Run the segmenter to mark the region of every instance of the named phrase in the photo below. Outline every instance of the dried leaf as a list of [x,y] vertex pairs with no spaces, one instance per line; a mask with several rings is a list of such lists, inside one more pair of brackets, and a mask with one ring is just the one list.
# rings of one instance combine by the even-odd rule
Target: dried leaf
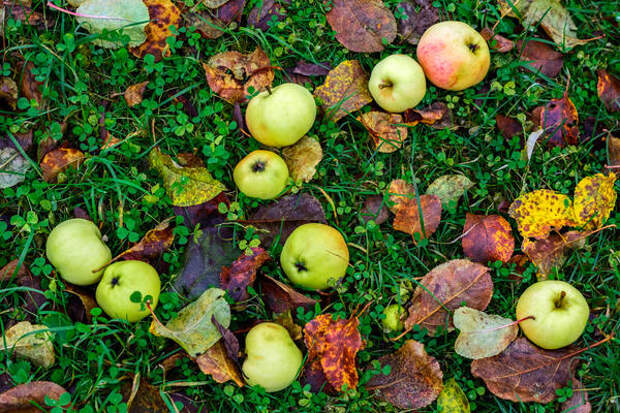
[[299,60],[296,64],[294,68],[292,69],[292,73],[299,75],[310,77],[315,76],[324,76],[328,75],[332,68],[328,62],[323,62],[319,64],[314,63],[310,63],[303,60]]
[[21,1],[5,1],[0,6],[0,32],[4,33],[3,27],[5,16],[14,20],[20,22],[24,25],[28,25],[33,26],[37,29],[44,30],[51,26],[51,22],[46,21],[45,16],[39,12],[32,9],[32,5],[31,2]]
[[225,24],[229,24],[235,21],[239,22],[241,18],[245,6],[246,0],[229,0],[223,5],[219,7],[216,11],[216,16],[219,20]]
[[418,243],[414,234],[419,234],[421,240],[430,237],[436,230],[440,222],[441,218],[442,207],[440,198],[435,195],[421,195],[419,198],[419,205],[416,198],[406,200],[397,211],[393,224],[394,229],[412,235],[414,243]]
[[348,49],[354,52],[367,53],[384,51],[384,45],[392,42],[396,36],[397,25],[393,13],[379,0],[334,0],[332,8],[326,15],[328,23],[336,33],[336,39]]
[[[149,10],[142,0],[84,0],[76,10],[78,23],[83,24],[88,31],[94,34],[100,34],[106,31],[117,31],[130,37],[129,46],[132,47],[138,46],[146,40],[145,29],[149,20]],[[92,42],[98,45],[108,48],[118,48],[122,46],[121,41],[114,41],[97,38]],[[105,16],[108,17],[104,19],[97,17],[84,17],[79,15],[96,16]]]
[[374,195],[376,196],[370,196],[366,198],[362,207],[360,211],[360,217],[366,224],[369,220],[373,220],[377,225],[381,225],[382,223],[386,222],[389,216],[388,209],[385,204],[382,196]]
[[18,357],[25,358],[31,361],[34,365],[45,368],[51,367],[55,361],[55,356],[54,347],[52,341],[53,335],[45,325],[32,324],[27,321],[23,321],[16,324],[4,332],[0,345],[0,350],[13,354],[14,353]]
[[442,390],[437,399],[437,404],[441,411],[447,413],[470,413],[470,405],[467,397],[454,378],[452,378],[445,382]]
[[206,11],[199,10],[197,11],[184,11],[181,16],[186,23],[185,26],[189,28],[193,26],[204,38],[211,39],[216,39],[220,37],[224,34],[223,28],[225,27],[224,23],[212,16]]
[[554,268],[558,268],[562,266],[565,260],[565,256],[566,248],[587,238],[592,232],[570,231],[564,234],[552,233],[546,239],[532,240],[528,238],[524,238],[521,249],[538,268],[539,272],[542,276],[546,276],[550,274]]
[[221,342],[223,343],[225,350],[229,358],[235,362],[238,362],[240,353],[240,346],[239,341],[232,331],[225,327],[220,324],[213,315],[211,320],[214,324],[222,336]]
[[222,337],[216,326],[212,322],[213,315],[222,326],[229,327],[231,317],[230,308],[224,297],[226,291],[216,288],[209,288],[197,300],[191,303],[178,312],[177,317],[171,320],[164,326],[154,320],[150,327],[150,332],[155,335],[170,338],[176,342],[187,351],[190,356],[195,357],[206,351]]
[[226,350],[222,341],[218,341],[204,353],[199,356],[195,360],[201,371],[205,374],[211,375],[217,383],[223,383],[231,380],[241,387],[245,384],[237,366],[230,358],[227,354]]
[[302,327],[294,322],[291,310],[287,310],[286,312],[274,314],[273,321],[274,322],[284,327],[289,333],[289,334],[294,341],[301,340],[302,336]]
[[169,56],[171,52],[166,40],[169,37],[174,37],[175,35],[169,27],[174,26],[178,28],[181,26],[181,17],[180,10],[169,0],[143,0],[148,9],[150,20],[144,29],[146,36],[146,40],[138,46],[130,48],[131,53],[138,58],[143,58],[149,54],[153,56],[156,62],[160,61],[163,57]]
[[462,245],[464,254],[475,262],[486,263],[490,261],[500,261],[504,263],[509,262],[514,250],[514,239],[510,224],[502,217],[498,215],[494,215],[486,216],[467,213],[465,225],[463,231]]
[[38,413],[42,410],[34,406],[46,406],[45,400],[47,397],[54,400],[59,400],[60,396],[68,392],[64,388],[52,382],[46,381],[35,381],[18,385],[0,394],[0,412],[13,413]]
[[24,181],[25,179],[25,175],[31,168],[30,164],[16,149],[11,146],[8,146],[0,149],[0,189],[9,188],[14,186]]
[[396,214],[399,210],[406,206],[408,201],[409,201],[415,197],[415,187],[412,185],[401,179],[391,180],[388,190],[389,200],[393,204],[390,208],[391,212]]
[[523,134],[523,128],[521,124],[517,119],[500,114],[496,114],[496,121],[497,127],[500,132],[506,139],[510,139],[514,136],[517,136]]
[[[18,268],[19,259],[15,259],[10,262],[0,269],[0,282],[11,282],[20,287],[26,287],[27,290],[20,293],[24,302],[19,308],[35,316],[45,304],[47,300],[41,288],[40,278],[32,275],[28,269],[26,264],[24,263]],[[4,308],[7,308],[6,303]]]
[[0,77],[0,102],[4,102],[11,110],[15,110],[17,102],[18,94],[18,89],[17,85],[14,80],[8,77]]
[[374,143],[374,147],[378,152],[385,153],[392,153],[402,147],[403,143],[407,137],[407,127],[403,126],[396,126],[403,122],[402,115],[376,111],[371,111],[356,117],[368,131]]
[[548,77],[554,78],[560,73],[563,66],[563,55],[555,50],[549,45],[541,41],[533,39],[524,42],[520,39],[517,43],[517,47],[519,51],[520,60],[528,63],[521,67],[533,72],[539,72]]
[[577,110],[570,99],[566,94],[560,99],[553,99],[548,103],[544,107],[540,114],[540,124],[545,129],[545,133],[549,135],[548,145],[563,147],[569,145],[575,145],[578,143],[579,133],[578,122],[579,122]]
[[438,129],[443,129],[451,127],[453,123],[452,120],[452,114],[447,105],[442,102],[433,102],[430,106],[420,109],[408,109],[403,113],[404,125],[409,126],[414,126],[420,123],[426,124]]
[[620,165],[620,139],[613,136],[609,135],[607,140],[608,144],[609,164],[611,166],[615,166]]
[[140,241],[127,250],[120,254],[120,257],[125,260],[136,260],[147,261],[158,256],[170,248],[174,240],[174,235],[173,228],[170,224],[170,220],[166,220],[159,224],[154,228],[148,231]]
[[452,329],[452,322],[449,318],[449,311],[455,310],[464,302],[468,307],[483,311],[490,302],[493,292],[493,283],[487,267],[464,259],[454,259],[436,267],[424,276],[413,294],[412,303],[408,310],[408,317],[405,322],[405,328],[410,329],[416,324],[428,329],[430,334],[434,334],[438,327],[443,326],[450,330]]
[[201,3],[210,8],[212,8],[214,9],[219,7],[223,5],[229,1],[230,0],[200,0],[200,4]]
[[397,32],[404,40],[413,45],[417,45],[423,33],[431,26],[439,21],[438,9],[433,6],[431,0],[410,0],[401,2],[396,6],[399,11],[399,18],[397,22]]
[[604,104],[609,112],[616,112],[620,110],[620,80],[605,70],[596,71],[598,76],[597,88],[598,96]]
[[505,37],[497,34],[491,29],[486,27],[481,30],[480,34],[489,44],[490,48],[500,53],[506,53],[510,51],[514,48],[515,44],[512,40],[508,39]]
[[201,204],[187,207],[180,207],[174,206],[173,209],[176,216],[182,216],[185,221],[185,225],[190,228],[194,228],[197,226],[202,228],[211,227],[222,222],[226,216],[219,211],[219,205],[223,203],[226,207],[230,207],[230,201],[225,193],[222,192],[212,199]]
[[58,174],[68,169],[66,168],[73,167],[78,168],[82,161],[85,157],[84,153],[76,149],[70,148],[58,148],[47,153],[43,158],[40,165],[41,170],[43,175],[43,179],[47,182],[54,182]]
[[538,140],[544,133],[544,128],[543,130],[542,128],[537,130],[530,133],[527,139],[526,146],[526,151],[527,159],[530,160],[532,156],[535,146]]
[[[75,315],[71,313],[77,313],[75,317],[71,317],[74,321],[81,321],[86,320],[90,323],[92,319],[91,310],[98,306],[94,298],[85,290],[79,287],[75,286],[71,284],[66,284],[65,290],[75,296],[78,300],[82,308],[79,308],[74,311],[68,311],[69,316]],[[80,318],[77,320],[75,318]]]
[[607,176],[600,173],[583,178],[577,185],[575,189],[573,207],[575,220],[577,225],[586,229],[597,229],[601,227],[609,217],[613,209],[614,211],[617,195],[614,186],[617,177],[615,173],[611,172]]
[[124,93],[124,97],[129,107],[133,107],[141,103],[143,99],[143,95],[149,82],[150,81],[145,81],[140,83],[129,86]]
[[284,0],[280,2],[276,2],[275,0],[264,0],[258,3],[250,12],[247,20],[249,25],[256,27],[264,31],[269,30],[269,21],[270,23],[275,15],[275,22],[280,22],[286,18],[286,10],[283,6],[283,4],[290,4],[290,0]]
[[439,396],[443,386],[442,381],[443,375],[438,362],[435,358],[427,354],[422,343],[412,340],[407,340],[400,349],[394,353],[383,356],[378,360],[382,366],[390,365],[392,371],[387,375],[380,374],[371,378],[367,384],[369,390],[376,386],[380,398],[389,402],[400,409],[419,409],[429,405]]
[[231,298],[236,302],[244,301],[248,299],[249,295],[247,291],[247,286],[252,286],[256,278],[257,270],[261,267],[263,263],[270,259],[268,252],[261,247],[251,248],[251,255],[243,253],[238,259],[234,261],[230,267],[224,266],[220,274],[220,285],[222,289],[226,290]]
[[260,281],[263,299],[272,312],[277,313],[283,313],[289,311],[296,311],[298,307],[302,307],[307,310],[315,308],[316,301],[296,291],[290,286],[264,274]]
[[327,380],[324,373],[319,359],[316,358],[310,362],[305,364],[300,379],[300,381],[304,386],[309,383],[311,392],[316,393],[322,392],[331,395],[337,395],[336,391]]
[[131,384],[131,386],[125,386],[121,387],[121,392],[127,404],[127,413],[141,413],[145,412],[152,413],[165,413],[170,412],[160,392],[160,387],[152,385],[138,375],[134,377],[134,381],[125,381],[124,383]]
[[574,226],[574,220],[572,202],[569,197],[552,190],[542,189],[526,193],[517,198],[511,205],[509,209],[509,215],[516,220],[519,231],[523,238],[546,239],[551,231],[560,229],[565,226]]
[[310,182],[316,173],[316,167],[323,157],[323,152],[320,143],[315,139],[305,136],[291,146],[287,147],[282,150],[283,157],[287,165],[290,175],[295,182]]
[[495,356],[503,351],[517,337],[519,328],[511,319],[506,318],[496,315],[489,314],[467,307],[461,307],[454,311],[454,326],[461,331],[455,343],[455,349],[456,353],[464,357],[472,359],[478,359]]
[[434,180],[427,189],[426,194],[438,196],[443,207],[448,208],[453,201],[456,204],[466,191],[475,184],[470,179],[463,175],[454,174],[452,175],[444,175]]
[[331,120],[336,122],[350,113],[360,109],[372,101],[368,86],[369,77],[362,67],[359,61],[355,60],[347,60],[342,62],[328,74],[323,85],[316,88],[313,95],[321,100],[321,106]]
[[44,83],[37,80],[35,75],[32,70],[33,70],[35,66],[32,62],[26,62],[22,67],[22,73],[20,85],[20,89],[21,93],[24,97],[30,101],[36,101],[41,108],[43,105],[43,89]]
[[588,393],[581,382],[573,376],[572,381],[573,387],[572,385],[573,394],[571,398],[563,402],[561,406],[561,413],[589,413],[592,411],[592,407],[588,399]]

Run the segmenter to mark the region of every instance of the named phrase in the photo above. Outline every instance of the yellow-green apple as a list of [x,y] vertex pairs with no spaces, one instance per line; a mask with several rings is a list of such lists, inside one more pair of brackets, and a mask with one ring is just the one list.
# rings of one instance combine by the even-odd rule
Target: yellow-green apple
[[324,289],[334,284],[344,276],[349,262],[349,252],[345,240],[339,231],[327,225],[318,223],[310,223],[299,226],[295,229],[285,242],[280,257],[281,266],[292,283],[307,289]]
[[285,83],[266,91],[262,92],[251,99],[246,110],[246,123],[250,132],[255,139],[267,146],[280,147],[292,145],[305,135],[312,128],[316,115],[316,105],[312,95],[305,87],[292,83]]
[[294,342],[285,328],[278,324],[270,322],[264,322],[255,326],[248,332],[245,342],[245,350],[247,357],[242,366],[242,370],[247,379],[248,384],[261,386],[268,392],[276,392],[289,386],[295,379],[301,367],[303,358],[300,350]]
[[262,199],[272,199],[278,196],[285,189],[289,176],[288,168],[284,160],[277,154],[273,152],[264,150],[257,150],[250,153],[239,162],[234,169],[233,176],[235,183],[241,192],[250,197]]
[[472,27],[462,22],[454,21],[445,21],[436,24],[427,29],[422,36],[417,47],[417,57],[428,79],[435,85],[441,88],[454,91],[462,90],[477,84],[483,80],[490,68],[490,55],[488,46],[484,38]]
[[392,304],[385,308],[384,313],[383,311],[385,317],[382,321],[385,332],[396,332],[401,331],[404,327],[402,319],[406,316],[406,312],[403,307],[397,304]]
[[374,99],[380,107],[389,112],[401,112],[414,107],[422,100],[426,92],[426,81],[424,73],[421,67],[414,59],[409,56],[400,54],[394,54],[383,59],[373,68],[368,86],[371,94]]
[[130,322],[137,322],[151,313],[144,303],[148,300],[152,311],[157,305],[160,293],[161,283],[157,271],[148,263],[136,260],[127,260],[113,263],[106,268],[102,278],[96,289],[96,301],[99,306],[110,318],[124,319]]
[[518,321],[527,317],[534,317],[520,322],[520,327],[527,338],[540,347],[546,349],[557,349],[569,345],[578,339],[584,330],[589,317],[589,307],[585,299],[578,289],[563,281],[553,280],[547,280],[535,283],[526,289],[519,299],[516,308],[516,316]]
[[112,259],[111,251],[103,241],[101,232],[93,222],[85,219],[76,218],[67,220],[57,225],[50,233],[46,242],[46,256],[62,278],[71,283],[78,285],[88,285],[96,283],[101,277],[104,269],[94,272],[92,271],[102,267]]

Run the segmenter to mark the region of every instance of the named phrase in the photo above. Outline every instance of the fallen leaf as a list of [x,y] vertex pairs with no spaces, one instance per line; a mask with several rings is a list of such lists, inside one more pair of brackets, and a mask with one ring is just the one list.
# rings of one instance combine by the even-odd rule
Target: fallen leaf
[[[75,311],[68,311],[68,315],[70,316],[74,315],[71,313],[78,313],[76,318],[80,317],[79,320],[73,320],[76,321],[81,321],[85,320],[91,323],[92,317],[91,310],[98,306],[94,298],[86,290],[71,284],[66,284],[65,291],[71,294],[77,298],[82,308],[79,308]],[[70,317],[73,319],[75,317]]]
[[0,28],[0,32],[4,33],[3,27],[5,16],[19,22],[23,25],[29,25],[40,30],[47,30],[53,23],[46,21],[45,16],[39,12],[32,9],[32,2],[9,0],[0,4]]
[[523,128],[521,124],[517,119],[500,114],[497,114],[495,119],[497,127],[500,132],[506,139],[510,139],[515,136],[522,135],[523,133]]
[[420,285],[415,289],[408,312],[408,317],[405,321],[405,326],[408,330],[417,324],[427,329],[432,336],[438,327],[442,326],[451,331],[452,323],[449,316],[449,312],[458,308],[464,303],[469,307],[482,311],[486,308],[490,301],[493,293],[493,283],[487,267],[464,259],[455,259],[442,264],[436,267],[424,276],[420,281]]
[[211,227],[224,221],[225,216],[220,211],[220,203],[230,208],[230,201],[225,193],[222,192],[210,200],[197,205],[186,207],[180,207],[174,206],[173,210],[176,216],[183,216],[186,227],[193,228],[197,227],[202,228]]
[[129,86],[124,93],[124,98],[129,107],[133,107],[141,103],[143,99],[143,95],[149,82],[150,81],[145,81],[140,83]]
[[251,248],[251,254],[242,253],[240,257],[232,263],[231,267],[223,266],[220,275],[220,285],[222,289],[226,290],[231,298],[236,302],[244,301],[248,299],[249,295],[247,291],[247,286],[252,286],[256,278],[257,270],[261,267],[263,263],[270,259],[268,252],[259,247]]
[[551,231],[560,229],[565,226],[574,226],[574,219],[572,202],[569,197],[552,190],[540,189],[519,196],[511,205],[509,209],[509,215],[516,220],[518,229],[523,238],[546,239]]
[[174,240],[174,235],[173,228],[170,224],[170,220],[165,220],[154,228],[148,231],[140,241],[127,250],[120,254],[117,258],[121,258],[125,260],[136,260],[147,261],[150,259],[157,257],[170,248]]
[[302,327],[294,322],[291,310],[286,311],[281,313],[274,314],[273,321],[274,322],[284,327],[289,333],[289,334],[294,341],[301,340],[302,336]]
[[138,58],[143,58],[149,54],[153,56],[156,62],[160,61],[163,57],[169,56],[171,52],[166,40],[169,37],[174,37],[175,35],[169,26],[174,26],[178,29],[181,25],[181,17],[180,10],[169,0],[143,0],[148,9],[150,20],[144,29],[146,36],[146,40],[135,47],[130,48],[131,53]]
[[443,175],[433,181],[427,189],[426,194],[437,196],[440,200],[443,208],[448,208],[453,201],[456,204],[466,191],[475,185],[470,179],[463,175],[457,174],[453,174],[451,175]]
[[369,77],[362,67],[359,61],[355,60],[347,60],[342,62],[335,68],[330,71],[325,80],[324,84],[316,88],[314,92],[314,96],[320,99],[320,105],[329,119],[336,122],[350,113],[360,109],[372,101],[368,86]]
[[575,145],[578,143],[579,133],[578,125],[579,121],[577,111],[573,103],[566,94],[560,99],[553,99],[548,103],[544,107],[540,114],[540,125],[545,129],[545,133],[549,135],[548,146],[556,146],[563,147],[569,145]]
[[389,208],[392,213],[396,214],[401,209],[406,206],[407,206],[407,202],[414,198],[416,190],[414,186],[405,181],[401,179],[391,180],[388,190],[389,201],[393,205]]
[[328,62],[323,62],[318,64],[314,63],[310,63],[303,60],[298,60],[294,68],[292,69],[292,73],[300,75],[309,77],[318,76],[324,76],[328,75],[332,68]]
[[219,7],[228,2],[230,0],[200,0],[200,4],[201,3],[210,8],[212,8],[214,9]]
[[495,356],[503,351],[517,337],[519,329],[517,324],[513,324],[513,320],[496,315],[489,314],[467,307],[459,307],[454,313],[453,317],[454,325],[460,332],[455,343],[455,352],[464,357],[471,359],[478,359]]
[[507,220],[498,215],[476,215],[467,213],[465,225],[463,230],[462,245],[465,256],[475,262],[486,263],[490,261],[500,261],[504,263],[508,262],[513,254],[515,241],[513,236],[511,227]]
[[598,95],[601,100],[609,112],[616,112],[620,110],[620,80],[605,70],[598,70],[597,73],[598,77],[597,88]]
[[76,149],[70,148],[58,148],[47,153],[43,158],[40,165],[43,177],[46,182],[53,182],[61,172],[64,172],[67,168],[72,167],[78,168],[82,161],[85,157],[84,153]]
[[214,316],[225,327],[229,326],[231,317],[230,308],[224,297],[226,291],[216,288],[209,288],[197,300],[189,304],[179,311],[176,318],[169,321],[165,326],[153,320],[150,327],[150,332],[155,335],[172,339],[185,349],[190,356],[195,357],[206,351],[222,337],[217,328],[210,319]]
[[617,196],[614,186],[617,176],[612,172],[607,175],[600,173],[583,178],[577,185],[574,192],[573,211],[574,209],[574,218],[577,225],[586,229],[597,229],[603,226],[611,214],[615,207]]
[[282,155],[287,165],[290,175],[296,183],[305,182],[310,182],[316,173],[316,167],[323,157],[323,151],[318,140],[305,136],[293,145],[282,149]]
[[437,404],[441,411],[447,413],[470,413],[470,405],[467,397],[454,378],[450,379],[444,383],[443,388],[437,399]]
[[407,127],[397,125],[403,122],[402,116],[398,114],[375,111],[371,111],[356,117],[368,131],[374,143],[374,149],[382,153],[390,153],[394,152],[402,147],[403,143],[407,137]]
[[574,244],[587,238],[592,232],[570,231],[564,234],[553,233],[544,239],[532,240],[524,237],[521,249],[537,267],[539,272],[542,276],[546,276],[550,274],[554,268],[558,268],[562,266],[565,260],[565,253],[567,248]]
[[582,382],[574,377],[572,377],[572,388],[573,394],[571,398],[563,402],[561,406],[561,413],[589,413],[592,411],[592,407],[589,402],[588,393],[586,389],[584,389]]
[[383,197],[378,195],[374,195],[366,198],[362,207],[360,211],[360,217],[366,224],[369,220],[373,220],[377,225],[381,225],[382,223],[386,222],[389,217],[388,209],[383,201]]
[[207,11],[201,10],[195,11],[184,11],[181,15],[183,19],[186,22],[185,27],[194,27],[201,35],[203,37],[207,39],[216,39],[220,37],[225,33],[223,30],[225,28],[225,24],[218,19],[214,17]]
[[250,12],[247,19],[249,25],[256,27],[264,31],[269,30],[269,22],[273,21],[273,16],[275,16],[275,21],[278,22],[283,21],[286,17],[286,10],[283,6],[283,4],[290,4],[290,0],[282,0],[281,2],[277,2],[274,0],[264,0],[258,3]]
[[43,106],[43,89],[44,83],[37,80],[35,75],[32,71],[35,67],[33,63],[29,61],[22,65],[21,74],[20,90],[23,97],[24,97],[30,101],[36,101],[40,108]]
[[121,389],[121,393],[127,405],[127,413],[166,413],[170,411],[162,397],[163,390],[158,386],[154,386],[149,383],[138,375],[131,381],[124,381],[124,383],[131,383],[131,387],[125,385]]
[[323,371],[321,364],[320,359],[317,358],[304,365],[302,373],[299,380],[304,386],[309,383],[311,392],[316,393],[322,392],[329,395],[337,395],[336,391],[327,380]]
[[[20,309],[27,312],[26,316],[31,315],[37,315],[40,309],[44,307],[47,300],[41,287],[41,281],[39,277],[34,277],[28,269],[26,264],[22,263],[18,268],[19,259],[14,259],[0,269],[0,282],[6,283],[11,282],[20,287],[24,287],[25,291],[21,291],[22,301]],[[5,309],[9,307],[5,304],[3,304]]]
[[607,142],[607,146],[609,157],[609,166],[615,166],[620,165],[620,139],[610,135],[609,134]]
[[26,173],[31,169],[30,163],[25,159],[23,157],[18,150],[10,146],[0,149],[0,189],[9,188],[14,186],[24,181]]
[[45,398],[49,398],[53,400],[59,400],[60,396],[68,392],[64,388],[55,383],[47,381],[34,381],[27,383],[18,385],[0,394],[0,412],[13,413],[37,413],[41,411],[37,406],[46,406]]
[[480,35],[489,43],[490,48],[500,53],[506,53],[510,51],[514,48],[515,44],[512,40],[508,39],[505,37],[495,33],[492,29],[486,27],[481,30]]
[[397,22],[397,32],[404,40],[413,45],[417,45],[423,33],[431,26],[439,21],[438,9],[432,5],[432,1],[426,0],[410,0],[401,2],[396,6],[400,16]]
[[378,397],[389,402],[399,409],[409,409],[414,410],[422,408],[432,403],[442,391],[442,382],[443,374],[437,360],[427,354],[422,343],[414,340],[408,340],[394,353],[383,356],[378,360],[382,367],[389,365],[391,369],[388,375],[379,374],[371,378],[366,385],[367,389],[377,388]]
[[35,366],[46,368],[50,368],[55,362],[55,356],[54,347],[52,341],[53,335],[45,325],[32,324],[27,321],[23,321],[16,324],[4,331],[0,341],[0,349],[10,355],[14,353],[17,357],[29,359]]
[[[145,28],[149,19],[149,10],[146,4],[141,0],[84,0],[76,10],[78,23],[82,24],[90,33],[97,34],[101,34],[105,31],[111,32],[115,31],[123,34],[129,36],[129,46],[134,47],[139,45],[147,39],[145,32]],[[113,41],[100,38],[96,38],[92,42],[105,48],[118,48],[122,46],[121,41]],[[106,18],[101,18],[98,16],[105,16]]]
[[230,358],[227,354],[222,341],[218,341],[205,352],[196,358],[196,362],[203,373],[211,376],[218,383],[224,383],[231,380],[240,387],[244,386],[244,382],[237,366]]
[[522,62],[528,62],[521,67],[532,72],[539,72],[548,77],[554,78],[560,73],[563,66],[563,55],[555,50],[548,44],[535,39],[530,39],[524,42],[520,39],[517,43],[517,49],[519,52],[519,57]]
[[453,123],[452,118],[452,114],[447,105],[442,102],[433,102],[430,106],[420,109],[408,109],[403,113],[404,125],[409,126],[414,126],[420,123],[426,124],[437,129],[443,129],[451,127]]
[[358,382],[358,376],[356,364],[356,353],[365,347],[358,330],[359,320],[355,317],[334,320],[332,314],[326,313],[316,317],[304,326],[304,341],[308,351],[308,361],[319,359],[327,381],[337,390],[341,390],[345,385],[347,389],[356,389]]
[[183,207],[197,205],[213,199],[226,188],[220,182],[212,177],[205,167],[182,167],[175,162],[169,155],[162,153],[158,147],[154,147],[149,154],[150,165],[159,172],[163,179],[164,186],[174,205]]
[[379,52],[384,50],[384,44],[390,44],[396,36],[397,26],[394,16],[381,0],[333,0],[331,9],[326,15],[328,23],[336,33],[335,38],[344,46],[353,52],[366,53]]
[[12,110],[15,111],[16,107],[18,95],[18,89],[17,85],[14,80],[8,77],[2,77],[0,80],[0,101],[2,102]]
[[239,341],[233,332],[219,323],[213,315],[211,320],[218,330],[222,336],[222,338],[220,341],[224,346],[224,348],[229,358],[235,362],[238,362],[240,354],[240,346]]
[[530,160],[532,156],[536,144],[539,138],[543,135],[545,131],[542,128],[537,130],[530,133],[527,139],[526,146],[526,151],[527,159]]
[[290,286],[264,274],[262,275],[260,282],[263,299],[272,312],[277,313],[283,313],[287,311],[296,311],[298,307],[302,307],[307,310],[315,308],[316,301],[296,291]]
[[416,198],[406,200],[404,204],[397,210],[393,225],[394,230],[405,232],[411,235],[415,244],[417,242],[415,234],[419,234],[421,240],[430,237],[436,230],[440,222],[441,218],[442,207],[440,198],[435,195],[421,195],[419,198],[419,205]]
[[219,96],[233,104],[237,102],[243,103],[247,101],[247,96],[251,94],[249,90],[251,87],[255,91],[261,91],[272,84],[274,77],[274,72],[269,58],[261,48],[257,47],[251,54],[244,54],[234,51],[225,52],[212,56],[207,63],[203,63],[203,67],[209,87]]

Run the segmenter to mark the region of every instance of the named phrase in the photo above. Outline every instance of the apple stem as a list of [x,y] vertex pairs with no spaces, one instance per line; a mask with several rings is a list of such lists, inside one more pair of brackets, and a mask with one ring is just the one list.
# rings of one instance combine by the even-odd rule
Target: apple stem
[[268,90],[269,95],[272,95],[273,94],[270,86],[268,84],[266,87],[267,92]]
[[379,90],[380,89],[382,89],[391,87],[394,85],[390,82],[383,82],[378,85]]
[[147,300],[145,303],[146,306],[154,319],[159,325],[163,327],[163,325],[159,319],[158,319],[153,310],[150,304],[150,300]]
[[566,294],[566,292],[561,290],[560,297],[555,303],[555,307],[557,308],[561,308],[562,306],[563,299],[565,298]]

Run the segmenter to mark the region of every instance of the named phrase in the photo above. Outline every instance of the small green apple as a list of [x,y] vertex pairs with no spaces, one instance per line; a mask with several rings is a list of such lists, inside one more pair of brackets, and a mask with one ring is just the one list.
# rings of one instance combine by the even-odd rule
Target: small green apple
[[103,241],[101,233],[95,224],[91,221],[79,218],[67,220],[57,225],[50,233],[46,242],[46,256],[64,280],[77,285],[90,285],[96,283],[101,277],[103,270],[95,272],[92,271],[102,267],[110,261],[112,257],[110,250]]
[[344,276],[349,262],[349,252],[345,240],[339,231],[327,225],[318,223],[309,223],[297,227],[285,242],[280,257],[281,266],[292,283],[307,289],[324,289],[333,284]]
[[292,83],[286,83],[258,94],[251,99],[246,110],[246,121],[249,131],[256,140],[268,146],[279,147],[288,146],[294,144],[310,130],[316,117],[316,105],[312,95],[305,87]]
[[407,314],[406,310],[401,306],[397,304],[392,304],[385,308],[384,313],[385,317],[382,321],[385,332],[396,332],[401,331],[404,327],[403,323],[403,319]]
[[235,183],[241,192],[250,197],[262,199],[272,199],[278,196],[285,189],[289,176],[288,168],[284,160],[280,156],[273,152],[264,150],[257,150],[250,153],[239,162],[234,169],[233,176]]
[[289,386],[295,379],[301,367],[303,357],[301,352],[290,336],[287,330],[278,324],[270,322],[263,322],[253,327],[248,333],[245,341],[246,345],[245,350],[247,357],[242,366],[242,370],[247,379],[248,384],[261,386],[268,392],[276,392]]
[[142,303],[132,301],[131,296],[138,290],[143,300],[150,296],[150,306],[154,310],[157,305],[160,293],[161,283],[158,273],[150,264],[136,260],[127,260],[113,263],[106,268],[102,278],[96,289],[96,301],[105,313],[112,318],[124,319],[130,322],[137,322],[151,313]]
[[529,340],[540,347],[546,349],[556,349],[567,346],[577,340],[584,330],[589,317],[589,307],[585,299],[578,289],[563,281],[553,280],[548,280],[535,283],[526,289],[519,299],[516,308],[517,321],[532,315],[534,318],[520,322],[520,327]]
[[394,54],[383,59],[373,68],[368,86],[371,94],[374,99],[380,107],[389,112],[394,112],[398,113],[414,107],[422,100],[426,92],[426,80],[423,69],[414,59],[409,56],[400,54]]

